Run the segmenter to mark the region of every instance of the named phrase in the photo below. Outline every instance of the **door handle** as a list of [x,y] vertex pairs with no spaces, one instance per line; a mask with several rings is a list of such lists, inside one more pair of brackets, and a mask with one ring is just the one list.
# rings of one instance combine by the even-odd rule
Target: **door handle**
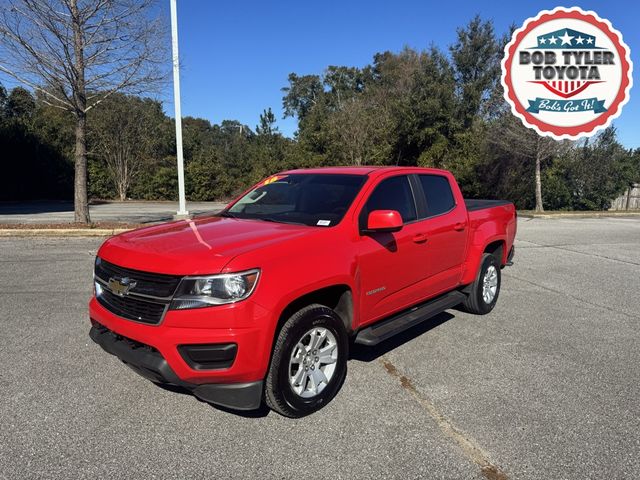
[[429,240],[428,239],[426,236],[426,235],[419,233],[421,234],[416,234],[413,238],[413,242],[418,243],[425,243]]
[[463,231],[466,227],[464,223],[459,222],[454,225],[454,230],[457,231]]

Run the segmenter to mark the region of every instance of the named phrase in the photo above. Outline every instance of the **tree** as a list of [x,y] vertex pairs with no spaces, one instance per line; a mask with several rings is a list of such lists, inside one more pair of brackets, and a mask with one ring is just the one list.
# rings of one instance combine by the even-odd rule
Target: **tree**
[[637,170],[632,152],[624,148],[617,140],[615,127],[611,126],[598,133],[593,139],[586,139],[568,154],[558,166],[559,173],[570,194],[570,208],[578,210],[605,210],[609,208],[613,199],[625,191],[636,179]]
[[483,102],[499,82],[500,74],[500,63],[503,53],[501,43],[496,39],[492,21],[483,21],[477,14],[465,28],[457,28],[457,42],[450,47],[459,97],[459,114],[465,128],[469,128],[475,117],[479,114]]
[[330,150],[331,156],[343,164],[355,165],[372,164],[385,164],[388,160],[389,148],[385,148],[385,133],[388,129],[389,116],[384,105],[376,102],[374,98],[363,96],[347,102],[340,110],[331,114],[329,121],[329,134],[334,143]]
[[455,82],[450,64],[444,55],[437,49],[433,48],[428,52],[423,52],[420,56],[419,68],[414,75],[414,84],[408,96],[408,101],[402,123],[403,136],[405,140],[404,148],[406,163],[443,168],[450,151],[454,134],[458,127],[455,120]]
[[348,102],[364,92],[367,84],[371,77],[370,67],[366,67],[362,70],[356,67],[334,66],[329,66],[326,70],[323,77],[323,83],[331,97],[330,103],[334,109],[338,110],[343,108]]
[[299,122],[303,122],[307,115],[318,102],[324,91],[320,76],[316,75],[311,75],[299,76],[294,73],[288,75],[289,86],[280,89],[285,93],[283,99],[284,117],[297,116]]
[[272,111],[270,107],[268,109],[264,110],[259,119],[259,124],[256,128],[256,134],[263,136],[271,136],[277,133],[279,129],[275,126],[276,118]]
[[56,122],[43,121],[38,103],[28,91],[21,87],[14,87],[8,95],[0,88],[0,158],[0,164],[3,174],[0,178],[0,200],[16,200],[68,198],[71,193],[73,170],[64,152],[58,147],[41,127],[45,124],[48,129],[56,127]]
[[119,94],[115,94],[104,100],[100,109],[92,110],[89,117],[91,124],[89,139],[89,152],[104,162],[109,176],[115,187],[118,197],[121,201],[125,200],[135,175],[141,170],[144,158],[152,155],[152,149],[158,135],[159,126],[164,118],[161,104],[153,100]]
[[119,90],[134,93],[144,91],[165,78],[163,65],[164,53],[164,32],[154,6],[156,0],[52,0],[48,1],[28,0],[0,0],[0,70],[14,77],[23,84],[41,92],[45,103],[71,113],[75,119],[75,156],[74,206],[76,222],[90,222],[87,193],[87,112]]
[[22,121],[28,121],[33,115],[36,107],[35,100],[29,91],[21,87],[16,87],[11,90],[9,95],[7,96],[5,104],[5,116],[8,118],[20,119]]
[[534,163],[535,211],[544,212],[544,206],[542,194],[542,165],[547,161],[567,150],[573,145],[570,141],[557,141],[549,137],[542,136],[533,130],[526,127],[510,113],[506,113],[503,117],[494,124],[489,134],[489,142],[513,156],[523,158],[527,161]]

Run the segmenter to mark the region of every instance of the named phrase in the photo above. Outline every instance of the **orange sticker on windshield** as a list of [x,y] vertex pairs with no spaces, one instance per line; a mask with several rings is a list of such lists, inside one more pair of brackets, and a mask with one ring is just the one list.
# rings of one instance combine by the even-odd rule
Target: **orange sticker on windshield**
[[262,185],[267,185],[275,182],[283,178],[285,178],[285,176],[281,176],[275,175],[273,176],[268,178],[264,181]]

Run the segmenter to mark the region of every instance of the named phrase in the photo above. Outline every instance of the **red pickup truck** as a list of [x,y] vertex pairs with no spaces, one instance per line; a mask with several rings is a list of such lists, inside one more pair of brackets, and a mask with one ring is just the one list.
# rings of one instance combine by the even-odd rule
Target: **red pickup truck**
[[96,257],[94,279],[95,294],[90,302],[91,338],[104,349],[153,382],[184,387],[204,401],[233,409],[258,409],[263,403],[287,417],[301,417],[317,410],[334,398],[345,377],[350,342],[372,346],[441,312],[458,305],[475,314],[488,314],[496,304],[501,286],[501,268],[511,263],[517,218],[513,203],[491,200],[465,200],[452,174],[443,170],[402,167],[339,167],[287,171],[270,177],[248,190],[218,214],[147,227],[111,237],[101,246]]

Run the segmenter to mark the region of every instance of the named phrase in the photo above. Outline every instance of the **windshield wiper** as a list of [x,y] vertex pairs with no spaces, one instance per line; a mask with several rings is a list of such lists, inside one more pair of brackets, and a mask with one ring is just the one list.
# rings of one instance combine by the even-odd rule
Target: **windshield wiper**
[[[269,222],[278,223],[290,224],[308,226],[305,224],[300,222],[296,222],[283,220],[267,217],[251,217],[247,219],[256,220],[260,220]],[[244,218],[246,217],[241,217],[228,211],[222,211],[217,215],[221,217],[238,219],[239,218]]]
[[268,217],[255,217],[255,219],[269,222],[278,223],[307,226],[305,223],[276,219]]

